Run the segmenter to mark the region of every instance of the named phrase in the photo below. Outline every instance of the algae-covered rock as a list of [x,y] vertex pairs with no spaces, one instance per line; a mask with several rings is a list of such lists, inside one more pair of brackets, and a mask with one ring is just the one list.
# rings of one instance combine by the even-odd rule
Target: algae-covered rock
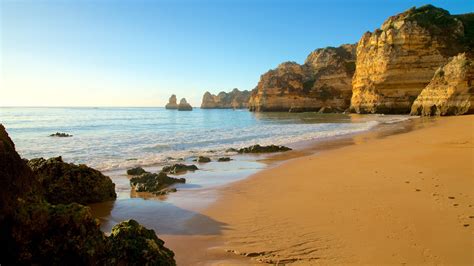
[[129,220],[119,223],[113,227],[109,238],[111,249],[111,264],[118,265],[176,265],[173,252],[164,246],[164,242],[156,236],[155,231],[144,227],[134,220]]
[[9,255],[12,255],[11,259],[17,263],[24,264],[55,265],[83,265],[102,264],[108,255],[108,249],[105,235],[101,232],[99,224],[96,219],[92,216],[89,208],[75,203],[66,205],[61,204],[57,205],[52,205],[43,201],[30,204],[20,204],[14,218],[14,222],[11,228],[12,242],[10,248]]
[[[115,233],[114,237],[107,237],[101,232],[99,222],[91,215],[90,208],[76,203],[52,205],[46,201],[43,195],[45,182],[41,184],[39,180],[46,181],[45,176],[37,177],[15,150],[15,146],[0,123],[0,264],[5,265],[168,265],[174,265],[173,253],[163,246],[163,241],[157,238],[153,231],[134,223],[126,235],[119,233]],[[66,168],[73,172],[70,177],[81,177],[82,169],[66,166],[56,158],[47,163],[45,159],[32,162],[33,168],[44,170],[43,174],[48,172],[43,167],[55,174],[59,173]],[[138,247],[142,248],[141,257],[133,256]],[[127,239],[140,240],[131,246]],[[150,246],[144,249],[140,245],[144,241]],[[65,185],[75,186],[77,182],[66,182]],[[50,164],[58,164],[52,168]]]
[[166,190],[163,190],[176,183],[185,183],[186,180],[183,178],[175,178],[167,176],[167,174],[163,172],[158,173],[145,173],[139,176],[134,177],[130,179],[130,183],[133,189],[138,192],[149,192],[162,195],[163,193]]
[[116,199],[115,185],[108,176],[103,175],[100,171],[96,170],[85,165],[78,165],[63,162],[62,157],[55,157],[50,159],[38,158],[30,160],[28,164],[33,171],[36,177],[43,189],[45,198],[49,203],[56,204],[64,204],[76,202],[82,204],[87,204]]
[[56,132],[56,133],[49,135],[52,137],[72,137],[73,135],[66,133],[60,132]]
[[265,153],[282,152],[289,151],[292,149],[291,148],[284,146],[271,145],[267,146],[262,146],[258,144],[256,145],[255,145],[239,149],[238,152],[239,153]]
[[196,159],[193,160],[196,161],[200,163],[206,163],[211,162],[211,158],[204,156],[200,156]]
[[182,173],[189,171],[194,171],[198,170],[198,167],[194,165],[176,164],[170,166],[166,166],[162,168],[162,172],[173,174],[177,174]]
[[136,167],[134,168],[128,169],[127,172],[128,175],[140,175],[144,173],[146,173],[146,171],[141,167]]

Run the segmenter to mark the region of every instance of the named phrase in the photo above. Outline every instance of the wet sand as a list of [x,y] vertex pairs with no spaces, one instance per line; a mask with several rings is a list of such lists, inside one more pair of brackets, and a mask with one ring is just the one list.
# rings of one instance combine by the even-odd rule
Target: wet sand
[[[196,219],[187,220],[188,226],[200,228],[190,235],[159,234],[176,253],[177,262],[182,265],[199,264],[243,264],[263,262],[272,263],[323,264],[406,264],[456,264],[473,265],[474,258],[474,116],[458,117],[439,118],[433,123],[430,119],[418,129],[395,135],[378,137],[365,134],[352,137],[349,142],[314,154],[285,161],[245,179],[219,189],[218,201],[200,212]],[[203,235],[201,229],[220,228],[213,234]],[[208,223],[208,218],[218,224]]]

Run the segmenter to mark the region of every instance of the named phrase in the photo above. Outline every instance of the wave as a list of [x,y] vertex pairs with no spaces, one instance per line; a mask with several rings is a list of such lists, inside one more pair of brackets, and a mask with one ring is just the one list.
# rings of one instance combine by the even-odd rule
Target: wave
[[103,160],[95,166],[102,171],[116,170],[139,166],[164,165],[190,159],[194,157],[201,156],[219,157],[232,155],[236,152],[226,152],[230,148],[240,148],[257,144],[264,145],[286,145],[291,147],[291,145],[299,142],[324,139],[368,131],[381,123],[380,121],[369,121],[361,123],[351,123],[337,124],[329,123],[302,125],[268,125],[261,128],[264,133],[259,136],[254,134],[252,139],[248,139],[248,129],[242,129],[244,137],[235,137],[236,132],[231,131],[224,134],[212,137],[206,140],[201,140],[194,142],[188,141],[189,146],[182,143],[171,145],[166,145],[168,151],[158,150],[165,145],[155,145],[151,147],[159,147],[155,152],[150,152],[150,147],[144,147],[142,156],[135,158],[135,160],[119,159]]

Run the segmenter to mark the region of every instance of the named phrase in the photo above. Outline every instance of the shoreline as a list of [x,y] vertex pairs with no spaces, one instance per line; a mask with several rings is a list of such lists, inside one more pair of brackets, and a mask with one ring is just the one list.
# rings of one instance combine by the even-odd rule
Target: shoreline
[[[356,152],[362,152],[374,161],[380,160],[377,148],[388,146],[411,146],[415,149],[426,139],[421,136],[428,133],[438,141],[449,141],[460,136],[440,135],[440,131],[448,127],[448,131],[463,125],[472,132],[474,116],[427,119],[405,122],[408,127],[398,131],[406,134],[371,132],[355,135],[352,143],[339,144],[314,154],[314,147],[309,148],[311,155],[288,159],[262,170],[246,179],[234,182],[218,189],[219,200],[198,213],[225,225],[220,233],[213,236],[192,235],[188,236],[161,235],[169,247],[175,251],[178,263],[185,264],[254,263],[260,261],[274,263],[278,262],[345,263],[404,263],[437,263],[468,262],[472,263],[474,259],[465,254],[468,248],[474,248],[473,241],[465,240],[472,232],[473,225],[446,230],[438,222],[453,222],[453,207],[455,211],[464,210],[464,224],[470,221],[467,206],[474,204],[473,191],[466,191],[467,187],[474,185],[473,180],[466,177],[466,169],[472,173],[472,166],[464,164],[460,174],[465,176],[461,186],[440,181],[445,172],[438,173],[439,177],[426,177],[418,172],[435,172],[439,168],[434,165],[422,165],[423,171],[413,171],[411,179],[396,177],[407,173],[390,164],[374,164],[377,170],[360,168],[364,176],[354,171],[358,158],[354,157],[355,162],[344,161],[346,167],[340,167],[341,157],[347,158]],[[418,213],[435,216],[433,228],[445,230],[436,239],[445,239],[450,245],[438,243],[431,247],[424,230],[417,239],[408,241],[408,234],[417,234],[420,225],[430,225],[430,219],[420,218]],[[459,203],[455,206],[445,206],[447,200],[439,191],[433,192],[442,185],[448,187],[455,186],[461,190],[463,204]],[[314,187],[321,172],[332,177],[335,183],[327,187]],[[335,166],[331,171],[325,166],[312,176],[306,168],[313,168],[316,161],[324,161]],[[403,194],[403,202],[396,202],[397,198],[388,197],[373,189],[378,188]],[[472,134],[464,132],[464,142],[471,154],[464,160],[472,160]],[[352,209],[345,205],[357,204],[356,196],[370,198],[373,204],[362,204]],[[379,239],[368,238],[377,244],[370,247],[365,238],[361,238],[361,231],[370,235],[373,231]],[[357,182],[341,179],[341,173],[362,178]],[[391,213],[407,216],[414,215],[416,220],[409,222]],[[354,250],[350,244],[353,239],[359,239],[361,247]],[[386,232],[376,222],[384,222],[392,226]],[[455,252],[454,247],[461,242],[467,249]],[[339,227],[331,224],[343,216],[345,220]],[[423,154],[431,159],[436,155],[436,148],[432,146],[433,154]],[[397,152],[384,156],[403,159]],[[297,183],[284,177],[283,173],[298,179]],[[198,250],[190,254],[179,256],[184,250]],[[311,205],[314,209],[305,209],[301,202]],[[349,223],[356,218],[358,229]],[[238,256],[224,250],[231,250],[244,256]],[[416,163],[411,162],[410,169],[418,167]],[[443,184],[423,184],[423,182],[438,182]],[[340,232],[346,232],[351,238],[342,236]],[[398,251],[390,255],[386,253],[392,249]],[[381,179],[375,179],[383,172],[385,176]],[[335,198],[333,194],[339,195],[346,200]],[[446,218],[436,216],[439,212],[443,213]],[[388,243],[397,245],[381,248]],[[451,164],[460,163],[448,158]],[[411,212],[410,207],[416,208],[417,212]],[[385,201],[378,201],[376,196],[372,192]],[[440,251],[440,246],[450,252]],[[322,219],[319,215],[333,218]],[[426,212],[423,207],[434,210]],[[400,244],[408,244],[405,249]],[[320,214],[313,215],[316,209]],[[358,192],[353,195],[347,191]],[[367,225],[362,226],[361,220]],[[453,233],[457,238],[453,240]]]

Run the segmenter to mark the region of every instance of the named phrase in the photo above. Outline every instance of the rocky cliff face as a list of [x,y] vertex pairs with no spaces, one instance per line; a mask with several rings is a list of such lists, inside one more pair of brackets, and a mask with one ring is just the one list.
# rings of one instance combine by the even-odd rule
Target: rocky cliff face
[[169,99],[169,101],[165,106],[166,109],[178,109],[178,107],[176,95],[173,94]]
[[249,103],[249,109],[253,111],[317,111],[324,107],[326,110],[343,111],[349,107],[351,94],[351,82],[354,71],[355,61],[355,45],[343,45],[339,47],[329,47],[313,51],[307,58],[303,66],[293,62],[288,62],[280,64],[277,68],[262,75],[256,89],[253,90]]
[[352,81],[353,91],[351,102],[351,110],[358,113],[409,113],[413,102],[430,81],[438,67],[446,63],[449,58],[472,48],[472,14],[457,16],[450,15],[448,11],[428,5],[418,8],[414,8],[390,18],[385,21],[380,29],[364,34],[357,45],[357,53],[356,70]]
[[246,90],[242,91],[235,88],[231,92],[227,93],[222,91],[218,95],[214,95],[208,92],[206,92],[203,96],[201,107],[203,109],[221,109],[234,108],[232,109],[248,108],[248,104],[250,96],[250,92]]
[[411,110],[411,115],[458,115],[468,113],[474,113],[474,60],[464,53],[454,57],[445,65],[441,67],[436,71],[434,76],[426,88],[424,88],[413,104]]

